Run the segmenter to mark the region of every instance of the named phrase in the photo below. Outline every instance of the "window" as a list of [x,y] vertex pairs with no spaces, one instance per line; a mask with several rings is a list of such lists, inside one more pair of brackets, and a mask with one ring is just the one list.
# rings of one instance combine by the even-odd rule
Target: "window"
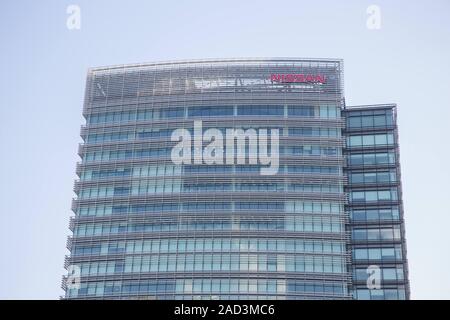
[[232,106],[213,106],[215,107],[207,106],[203,106],[199,107],[189,107],[188,110],[188,116],[191,117],[203,116],[204,117],[212,117],[229,116],[233,116],[234,114],[234,107]]
[[376,127],[381,127],[386,126],[386,117],[383,115],[378,115],[373,117],[373,125]]
[[350,129],[357,128],[380,128],[393,125],[393,109],[385,109],[383,110],[374,110],[356,111],[352,111],[347,113],[347,127]]
[[400,230],[398,226],[396,226],[389,228],[383,228],[377,229],[379,228],[361,229],[353,229],[352,236],[353,240],[395,240],[400,239]]
[[284,114],[284,106],[278,105],[257,106],[247,105],[249,106],[244,105],[242,106],[237,106],[237,115],[250,116],[283,116]]
[[374,120],[372,116],[363,116],[362,119],[362,127],[373,127],[374,123]]
[[395,201],[398,199],[397,196],[397,189],[393,188],[388,190],[366,191],[352,191],[351,194],[351,201],[354,202],[365,202],[388,201]]
[[314,111],[314,107],[308,106],[288,106],[288,116],[299,116],[310,117],[314,117],[315,113]]
[[354,259],[359,260],[367,260],[368,258],[368,256],[367,249],[354,249],[353,251]]
[[373,135],[353,135],[348,137],[347,139],[347,143],[348,147],[365,147],[383,145],[391,145],[394,143],[394,139],[393,134],[377,134]]

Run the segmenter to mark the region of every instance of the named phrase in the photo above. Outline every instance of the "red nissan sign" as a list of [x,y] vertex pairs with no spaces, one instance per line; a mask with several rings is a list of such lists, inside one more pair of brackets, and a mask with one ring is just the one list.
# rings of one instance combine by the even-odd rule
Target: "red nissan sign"
[[286,83],[319,83],[324,84],[326,81],[325,77],[326,76],[322,75],[290,74],[271,74],[270,80],[273,82]]

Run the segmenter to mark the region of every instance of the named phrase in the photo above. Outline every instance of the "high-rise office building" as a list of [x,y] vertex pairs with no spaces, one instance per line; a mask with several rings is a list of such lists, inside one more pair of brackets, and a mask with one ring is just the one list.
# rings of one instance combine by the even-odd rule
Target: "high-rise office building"
[[409,299],[409,290],[403,215],[395,105],[345,107],[343,87],[343,61],[338,59],[236,59],[185,61],[124,65],[92,69],[88,72],[83,113],[87,124],[80,129],[83,142],[78,149],[81,160],[77,165],[77,176],[70,228],[73,232],[66,243],[70,253],[65,262],[70,275],[63,278],[64,298],[77,299]]

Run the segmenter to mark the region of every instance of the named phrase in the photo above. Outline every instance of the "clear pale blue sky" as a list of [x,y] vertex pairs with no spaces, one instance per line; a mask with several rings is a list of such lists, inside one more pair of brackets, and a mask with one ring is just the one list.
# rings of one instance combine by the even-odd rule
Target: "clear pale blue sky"
[[[420,1],[188,1],[61,1],[10,1],[2,3],[0,24],[1,42],[0,103],[2,156],[0,160],[0,298],[33,298],[54,299],[63,293],[60,288],[69,218],[77,150],[80,125],[84,122],[81,113],[87,67],[159,60],[225,57],[304,57],[343,58],[345,63],[345,88],[347,105],[398,102],[404,200],[412,298],[450,298],[450,208],[449,204],[450,188],[449,144],[450,132],[450,0]],[[81,9],[81,31],[69,31],[66,27],[66,6],[77,3]],[[381,30],[366,29],[366,9],[372,3],[381,7]]]

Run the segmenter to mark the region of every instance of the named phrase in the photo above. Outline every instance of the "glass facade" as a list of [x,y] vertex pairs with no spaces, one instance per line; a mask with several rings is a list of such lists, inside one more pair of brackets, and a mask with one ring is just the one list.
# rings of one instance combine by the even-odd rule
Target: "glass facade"
[[[406,257],[406,245],[404,231],[403,209],[400,174],[398,136],[396,122],[396,110],[395,105],[376,105],[347,108],[343,110],[343,115],[346,119],[346,128],[344,132],[346,139],[346,148],[344,152],[347,156],[347,165],[345,169],[348,177],[348,184],[344,187],[349,199],[346,209],[350,216],[352,263],[352,294],[355,299],[404,299],[409,298],[408,268]],[[380,279],[379,287],[369,289],[367,283],[369,266],[377,266]]]
[[[70,228],[73,233],[66,243],[70,253],[64,262],[69,274],[63,278],[64,298],[71,299],[386,299],[404,299],[409,297],[396,131],[395,126],[394,107],[361,109],[344,107],[342,78],[343,65],[341,60],[273,59],[233,59],[141,64],[90,69],[88,73],[83,114],[87,122],[81,129],[82,142],[78,152],[82,160],[78,164]],[[279,131],[279,146],[269,148],[279,154],[278,170],[272,175],[261,175],[262,163],[220,163],[175,163],[171,157],[175,144],[172,135],[178,128],[195,135],[195,124],[202,120],[202,134],[212,129],[224,134],[230,129],[265,129]],[[382,288],[374,290],[362,285],[367,267],[375,264],[381,267]],[[327,81],[281,82],[272,80],[271,74],[320,75]],[[261,147],[248,139],[245,149],[249,154],[261,152]],[[204,141],[192,147],[192,153],[208,144]],[[73,286],[74,277],[80,281]]]

